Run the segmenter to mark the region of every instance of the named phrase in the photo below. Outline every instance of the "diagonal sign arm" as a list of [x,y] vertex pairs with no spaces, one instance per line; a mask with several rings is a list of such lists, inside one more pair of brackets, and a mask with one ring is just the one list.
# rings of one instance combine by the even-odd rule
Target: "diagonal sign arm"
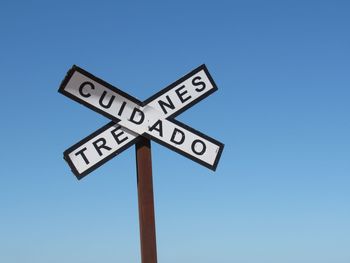
[[64,159],[66,160],[72,171],[79,180],[105,163],[137,142],[140,136],[137,134],[124,128],[112,121],[107,124],[64,151]]
[[[183,124],[172,119],[173,117],[214,92],[217,88],[205,66],[202,65],[185,76],[142,103],[136,99],[85,71],[77,67],[73,67],[61,85],[60,92],[78,102],[110,118],[119,124],[111,122],[83,140],[65,151],[65,158],[78,178],[82,177],[137,141],[138,134],[151,138],[165,146],[174,150],[214,170],[220,157],[223,147],[221,143]],[[88,162],[86,156],[95,154],[94,163]],[[147,116],[144,125],[140,125],[140,118],[143,118]],[[109,152],[104,156],[102,152]]]

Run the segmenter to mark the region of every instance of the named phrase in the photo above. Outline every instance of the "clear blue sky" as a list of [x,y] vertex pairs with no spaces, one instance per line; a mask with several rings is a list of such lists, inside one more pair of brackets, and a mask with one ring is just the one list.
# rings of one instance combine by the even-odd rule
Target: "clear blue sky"
[[219,90],[177,118],[183,122],[225,143],[223,156],[215,173],[157,144],[152,144],[158,251],[159,262],[174,263],[212,263],[350,263],[350,73],[350,1],[172,1],[164,2],[109,1],[0,1],[0,78],[1,92],[0,115],[1,120],[0,185],[0,263],[51,263],[140,262],[135,160],[134,146],[78,182],[62,158],[63,151],[106,123],[107,119],[59,94],[57,90],[68,69],[74,64],[78,65],[142,100],[148,97],[204,62],[217,83]]

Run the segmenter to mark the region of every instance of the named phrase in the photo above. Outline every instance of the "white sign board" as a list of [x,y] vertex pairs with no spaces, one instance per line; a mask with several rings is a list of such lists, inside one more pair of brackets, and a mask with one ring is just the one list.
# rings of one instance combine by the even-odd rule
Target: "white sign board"
[[223,148],[223,144],[175,120],[174,117],[217,90],[217,88],[206,67],[202,65],[177,81],[143,102],[142,102],[80,68],[74,65],[60,86],[59,92],[101,114],[111,119],[112,122],[103,127],[67,150],[63,155],[77,177],[81,178],[99,166],[136,142],[138,136],[145,136],[215,171]]

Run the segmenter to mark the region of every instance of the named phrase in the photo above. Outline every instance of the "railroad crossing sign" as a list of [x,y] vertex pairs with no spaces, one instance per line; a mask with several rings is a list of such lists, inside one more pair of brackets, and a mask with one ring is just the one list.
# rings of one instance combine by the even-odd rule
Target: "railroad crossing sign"
[[218,164],[224,145],[216,140],[174,119],[178,115],[217,90],[217,87],[205,65],[200,66],[148,99],[142,102],[108,83],[98,78],[81,68],[74,65],[68,72],[59,89],[60,93],[89,108],[109,118],[112,121],[96,131],[71,147],[64,152],[64,158],[77,178],[80,179],[132,145],[136,143],[140,224],[141,252],[142,263],[153,263],[157,262],[156,251],[152,174],[150,140],[153,140],[201,164],[210,169],[215,170]]
[[80,68],[75,65],[70,69],[60,87],[59,92],[93,110],[111,119],[111,122],[68,149],[64,153],[64,157],[74,174],[80,179],[116,155],[132,145],[142,136],[153,140],[215,171],[223,149],[223,144],[197,131],[174,119],[174,117],[214,92],[218,89],[204,64],[143,102],[142,102]]

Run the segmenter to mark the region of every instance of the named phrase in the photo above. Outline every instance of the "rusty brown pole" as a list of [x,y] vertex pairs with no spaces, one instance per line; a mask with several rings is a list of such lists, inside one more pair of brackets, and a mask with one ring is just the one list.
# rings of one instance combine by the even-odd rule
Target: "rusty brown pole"
[[154,203],[153,193],[152,170],[151,151],[151,147],[150,140],[145,138],[141,136],[141,140],[136,144],[136,152],[137,174],[138,197],[139,211],[139,217],[141,249],[141,263],[157,263],[156,236],[155,224]]

